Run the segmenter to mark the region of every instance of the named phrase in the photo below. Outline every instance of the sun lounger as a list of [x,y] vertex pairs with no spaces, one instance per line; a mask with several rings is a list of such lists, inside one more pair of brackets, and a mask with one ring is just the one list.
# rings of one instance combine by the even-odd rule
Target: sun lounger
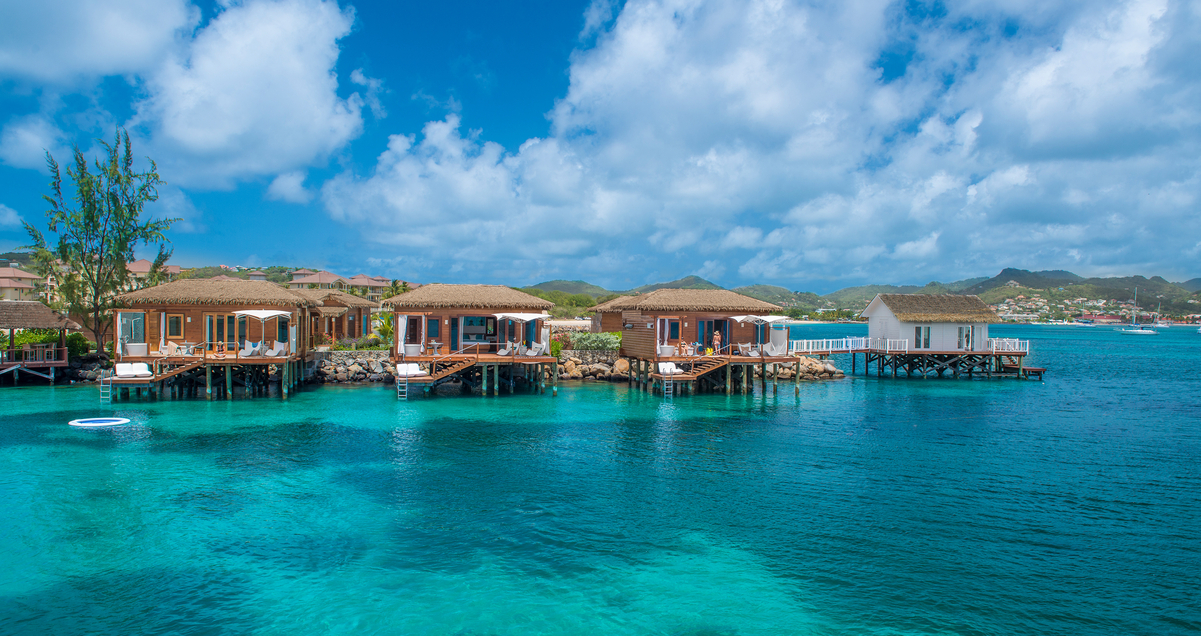
[[420,377],[430,375],[427,371],[421,369],[417,363],[403,363],[396,365],[396,377]]
[[138,378],[145,378],[154,377],[147,363],[117,363],[114,367],[116,377],[121,379]]
[[512,343],[506,341],[506,345],[503,349],[498,349],[497,355],[506,356],[512,354],[514,347]]
[[270,357],[278,357],[286,355],[287,351],[287,344],[279,341],[275,341],[275,346],[264,354],[263,355]]
[[255,343],[247,340],[245,343],[244,348],[238,352],[239,357],[248,357],[258,355],[260,348],[260,343]]
[[662,375],[670,375],[681,374],[684,372],[679,368],[678,368],[674,362],[662,362],[658,364],[659,373]]

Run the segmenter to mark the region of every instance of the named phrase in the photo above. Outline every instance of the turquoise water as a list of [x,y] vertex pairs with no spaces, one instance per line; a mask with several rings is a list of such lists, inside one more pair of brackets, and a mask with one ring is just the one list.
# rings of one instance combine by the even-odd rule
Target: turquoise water
[[[1180,634],[1201,632],[1201,414],[1200,335],[1183,327],[1149,339],[1071,327],[996,327],[993,335],[1032,338],[1031,364],[1050,367],[1045,382],[852,378],[761,395],[681,397],[671,403],[612,384],[563,387],[559,394],[421,399],[399,404],[389,388],[326,387],[304,391],[285,402],[274,398],[98,404],[96,387],[0,387],[0,634],[96,634]],[[110,430],[73,430],[66,421],[97,414],[129,417],[133,424]],[[806,327],[801,337],[855,336],[859,326]]]

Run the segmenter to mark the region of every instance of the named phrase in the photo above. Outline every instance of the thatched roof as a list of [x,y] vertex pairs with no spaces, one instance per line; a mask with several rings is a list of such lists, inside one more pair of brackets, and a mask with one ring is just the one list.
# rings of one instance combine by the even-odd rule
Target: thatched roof
[[118,301],[126,306],[183,304],[206,305],[257,305],[293,307],[314,305],[318,303],[272,282],[235,279],[220,280],[215,279],[182,279],[131,292],[118,296]]
[[588,311],[601,312],[611,312],[620,311],[628,305],[638,299],[638,296],[619,296],[589,308]]
[[879,294],[878,298],[901,322],[930,323],[955,322],[960,323],[984,323],[991,324],[1003,322],[981,299],[973,295],[893,294]]
[[659,289],[640,296],[618,298],[608,303],[608,311],[634,310],[646,313],[677,312],[722,312],[756,314],[781,310],[779,306],[752,298],[729,290],[711,289]]
[[320,306],[313,309],[314,312],[323,317],[339,317],[347,313],[348,308],[344,306]]
[[78,330],[82,327],[77,323],[58,314],[42,303],[37,301],[8,300],[10,301],[0,301],[0,328],[7,329],[58,329]]
[[436,283],[421,286],[417,289],[383,300],[383,306],[399,309],[459,308],[504,310],[523,309],[546,310],[555,305],[551,302],[505,286],[473,284],[465,285],[443,284]]
[[290,291],[305,297],[317,304],[337,304],[345,307],[360,308],[375,308],[381,305],[377,302],[366,298],[358,297],[340,290],[330,289],[296,289]]

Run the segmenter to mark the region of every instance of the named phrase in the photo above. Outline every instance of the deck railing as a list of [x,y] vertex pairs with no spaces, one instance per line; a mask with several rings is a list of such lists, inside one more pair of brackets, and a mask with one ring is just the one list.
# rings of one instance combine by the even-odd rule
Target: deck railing
[[23,347],[9,348],[0,348],[0,362],[6,363],[19,362],[60,362],[65,360],[66,348],[51,344],[34,344],[27,348]]
[[1008,352],[1019,353],[1028,353],[1029,349],[1029,341],[1025,341],[1013,338],[989,338],[987,342],[987,346],[989,350],[995,353]]
[[856,351],[863,351],[908,352],[908,340],[859,337],[845,337],[836,339],[794,340],[789,341],[789,352],[794,355],[836,353],[846,353]]

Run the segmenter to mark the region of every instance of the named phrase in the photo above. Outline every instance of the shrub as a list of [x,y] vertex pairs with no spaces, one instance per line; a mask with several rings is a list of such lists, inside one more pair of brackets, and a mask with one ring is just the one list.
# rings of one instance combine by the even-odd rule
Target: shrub
[[[18,331],[14,336],[14,345],[20,349],[24,344],[57,344],[59,339],[59,332],[55,330],[29,329]],[[67,335],[66,340],[69,358],[77,358],[87,353],[94,345],[81,333],[76,332]]]
[[572,335],[572,340],[573,348],[579,350],[603,350],[610,351],[620,349],[621,343],[621,332],[604,333],[578,332]]
[[380,338],[376,336],[367,336],[356,339],[352,338],[345,338],[332,343],[331,350],[336,351],[359,350],[384,350],[388,349],[388,345]]

